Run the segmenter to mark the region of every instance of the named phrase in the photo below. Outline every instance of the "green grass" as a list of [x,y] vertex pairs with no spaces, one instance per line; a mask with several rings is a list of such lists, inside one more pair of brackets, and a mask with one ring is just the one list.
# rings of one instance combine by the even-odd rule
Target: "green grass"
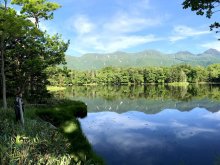
[[85,164],[104,164],[102,159],[97,156],[93,151],[91,146],[86,138],[83,134],[79,122],[76,117],[81,117],[86,116],[87,110],[85,104],[81,102],[67,101],[60,102],[54,102],[54,106],[42,107],[27,107],[25,110],[25,123],[23,127],[20,123],[15,122],[15,118],[14,111],[11,109],[4,111],[0,109],[0,165],[15,164],[42,164],[51,165],[78,164],[76,165]]
[[52,92],[56,91],[65,90],[67,88],[65,87],[52,86],[47,86],[47,90],[51,91]]
[[173,86],[188,86],[190,84],[187,82],[174,82],[172,83],[168,83],[168,85]]

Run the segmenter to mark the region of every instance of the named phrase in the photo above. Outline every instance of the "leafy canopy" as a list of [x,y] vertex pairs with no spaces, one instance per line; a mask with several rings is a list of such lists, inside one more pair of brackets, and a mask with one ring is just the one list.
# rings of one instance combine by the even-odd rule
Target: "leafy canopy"
[[53,11],[61,7],[59,4],[53,2],[49,2],[46,0],[12,0],[12,2],[10,3],[22,6],[21,11],[21,13],[26,15],[27,17],[34,18],[36,26],[39,26],[39,19],[42,19],[49,20],[53,19]]

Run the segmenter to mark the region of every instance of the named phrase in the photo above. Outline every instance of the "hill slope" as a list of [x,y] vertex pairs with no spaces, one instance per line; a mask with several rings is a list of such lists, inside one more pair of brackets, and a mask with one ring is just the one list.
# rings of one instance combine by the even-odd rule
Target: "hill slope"
[[177,64],[181,64],[200,65],[205,66],[209,65],[213,63],[220,63],[220,52],[214,49],[210,49],[200,54],[193,54],[189,52],[186,51],[178,52],[174,54],[165,54],[158,51],[152,50],[142,51],[144,52],[133,53],[117,52],[105,54],[86,54],[80,57],[68,56],[66,56],[67,66],[67,67],[71,69],[84,70],[98,69],[103,68],[108,66],[119,67],[131,67],[154,66],[169,66]]

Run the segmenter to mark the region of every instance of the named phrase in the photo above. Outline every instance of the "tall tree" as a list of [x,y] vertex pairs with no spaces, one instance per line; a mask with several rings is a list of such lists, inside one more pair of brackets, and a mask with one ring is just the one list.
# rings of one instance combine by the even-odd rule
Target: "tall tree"
[[2,84],[3,104],[3,108],[5,109],[7,108],[6,91],[7,93],[6,87],[6,83],[5,66],[7,50],[10,45],[9,42],[15,39],[20,37],[18,36],[22,36],[25,31],[27,30],[22,27],[32,22],[28,21],[27,21],[21,16],[17,15],[15,10],[12,9],[7,7],[7,0],[4,0],[4,4],[0,4],[0,46],[1,66],[1,74]]
[[24,14],[29,18],[34,18],[35,20],[35,24],[39,29],[39,20],[42,19],[48,20],[53,19],[53,11],[61,7],[59,4],[53,2],[49,2],[46,0],[12,0],[12,4],[16,4],[22,6],[21,11],[22,14]]
[[0,18],[1,16],[0,21],[0,46],[1,68],[2,85],[3,103],[3,109],[7,109],[6,91],[6,87],[5,72],[5,61],[4,57],[5,49],[4,41],[6,33],[5,32],[5,27],[3,25],[5,22],[7,18],[6,19],[7,5],[7,0],[4,0],[4,4],[0,4],[1,5],[0,14]]
[[[214,14],[220,11],[219,6],[220,8],[220,0],[185,0],[182,4],[184,9],[190,8],[191,10],[196,12],[197,15],[204,15],[208,18],[211,18],[213,15]],[[215,27],[216,29],[220,28],[220,23],[218,22],[214,22],[214,23],[210,25],[210,30],[213,30]],[[216,33],[220,32],[219,30],[216,30]]]

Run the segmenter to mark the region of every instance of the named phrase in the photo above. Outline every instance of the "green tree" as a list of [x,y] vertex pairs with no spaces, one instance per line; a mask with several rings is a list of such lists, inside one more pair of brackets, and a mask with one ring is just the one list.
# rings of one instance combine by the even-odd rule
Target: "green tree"
[[209,81],[214,82],[220,82],[220,64],[211,64],[213,65],[209,65],[207,68],[207,69],[209,76]]
[[5,0],[4,3],[5,1],[4,5],[2,4],[1,3],[0,14],[0,45],[1,65],[1,72],[2,84],[3,104],[3,108],[5,109],[7,108],[6,91],[7,93],[6,85],[5,66],[6,68],[5,63],[7,60],[7,55],[9,50],[13,48],[12,47],[11,43],[18,44],[18,39],[22,37],[29,29],[33,29],[32,23],[28,20],[25,20],[23,16],[21,15],[17,15],[15,11],[15,10],[12,9],[7,7],[7,1]]
[[47,95],[46,86],[49,82],[47,81],[48,75],[47,77],[46,71],[47,67],[51,67],[60,64],[64,64],[65,60],[65,54],[64,54],[68,47],[68,43],[63,42],[61,38],[57,35],[53,36],[49,36],[41,32],[41,34],[27,34],[20,39],[19,44],[16,44],[15,48],[10,53],[10,57],[11,57],[10,61],[18,61],[14,65],[14,72],[17,71],[13,75],[20,76],[16,79],[15,83],[20,84],[25,91],[27,95],[35,100],[44,96]]
[[42,19],[48,20],[53,19],[53,11],[61,7],[59,4],[53,2],[49,2],[46,0],[12,0],[12,4],[16,4],[22,6],[21,11],[22,14],[24,14],[29,18],[34,18],[35,20],[35,24],[39,29],[39,20]]

